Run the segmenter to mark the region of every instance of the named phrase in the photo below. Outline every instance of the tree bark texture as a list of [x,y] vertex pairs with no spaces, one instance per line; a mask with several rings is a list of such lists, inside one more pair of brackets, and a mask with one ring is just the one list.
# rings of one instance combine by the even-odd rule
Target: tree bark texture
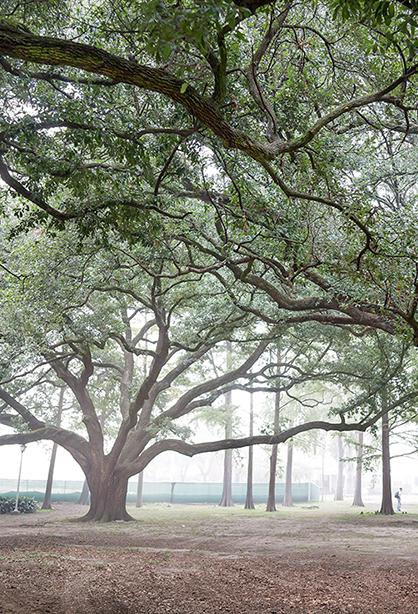
[[96,475],[89,481],[89,485],[91,496],[90,508],[87,514],[80,519],[82,521],[93,521],[106,522],[118,520],[123,520],[128,521],[133,519],[126,510],[126,499],[128,483],[128,477],[117,477],[113,474],[107,475],[102,473],[99,480]]
[[335,501],[343,501],[344,499],[344,447],[342,437],[339,435],[337,439],[338,443],[338,458],[339,456],[338,466],[337,483],[336,490],[334,498]]
[[363,451],[364,433],[360,431],[358,435],[357,456],[358,458],[356,466],[355,484],[355,488],[353,502],[353,506],[365,507],[362,498],[362,457]]

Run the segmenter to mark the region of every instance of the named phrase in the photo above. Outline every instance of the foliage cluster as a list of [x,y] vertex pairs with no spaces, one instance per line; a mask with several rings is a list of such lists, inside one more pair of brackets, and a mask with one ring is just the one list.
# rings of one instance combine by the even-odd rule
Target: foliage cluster
[[[38,505],[37,501],[33,498],[27,497],[20,497],[18,501],[18,511],[25,514],[34,513],[38,510]],[[0,514],[7,514],[13,512],[15,508],[16,503],[16,499],[11,497],[0,497]]]

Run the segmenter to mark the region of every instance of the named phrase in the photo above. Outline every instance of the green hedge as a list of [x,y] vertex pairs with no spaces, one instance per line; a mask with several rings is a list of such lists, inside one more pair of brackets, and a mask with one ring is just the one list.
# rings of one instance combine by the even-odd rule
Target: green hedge
[[[38,507],[37,501],[32,497],[21,497],[18,501],[18,511],[21,513],[33,513],[37,511]],[[16,498],[8,497],[0,497],[0,514],[4,514],[11,513],[14,511],[16,503]]]
[[[77,503],[80,497],[81,492],[70,492],[66,493],[52,493],[51,498],[51,502],[73,502]],[[33,498],[39,502],[43,502],[45,497],[45,493],[37,491],[29,491],[25,492],[26,496]],[[6,497],[16,497],[16,491],[10,491],[1,495],[1,496]]]

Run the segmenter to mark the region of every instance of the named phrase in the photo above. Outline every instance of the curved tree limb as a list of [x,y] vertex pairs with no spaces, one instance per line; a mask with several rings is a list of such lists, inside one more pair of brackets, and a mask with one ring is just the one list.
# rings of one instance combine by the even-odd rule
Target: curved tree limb
[[85,470],[89,468],[90,464],[90,459],[92,452],[90,444],[84,438],[73,432],[57,427],[48,426],[24,433],[15,433],[0,436],[0,446],[5,445],[26,444],[37,441],[46,440],[51,440],[66,449],[81,466]]
[[335,423],[320,421],[311,422],[299,425],[275,435],[259,435],[236,439],[230,439],[194,444],[190,444],[180,440],[175,439],[160,441],[152,445],[143,452],[136,461],[119,469],[122,471],[128,471],[131,476],[144,469],[153,458],[165,451],[171,450],[190,457],[198,454],[223,450],[228,449],[236,449],[253,445],[271,445],[283,443],[300,433],[316,429],[328,431],[344,432],[357,431],[364,431],[381,417],[381,412],[367,422],[347,423],[343,422]]
[[26,424],[33,430],[37,429],[41,429],[45,427],[45,423],[39,420],[23,405],[16,399],[10,395],[7,391],[0,387],[0,397],[6,404],[17,412],[23,419]]
[[382,100],[390,93],[416,73],[418,66],[414,64],[402,75],[380,90],[346,102],[340,105],[320,118],[304,135],[293,141],[284,142],[280,139],[276,139],[271,143],[256,141],[246,134],[230,125],[214,102],[199,93],[190,85],[179,79],[165,70],[139,64],[132,60],[127,60],[94,46],[56,38],[39,36],[4,21],[0,21],[0,54],[30,62],[55,66],[68,66],[108,77],[113,81],[128,84],[159,93],[182,106],[223,141],[225,147],[239,149],[258,161],[270,159],[281,154],[294,151],[308,144],[321,130],[339,117],[356,109]]

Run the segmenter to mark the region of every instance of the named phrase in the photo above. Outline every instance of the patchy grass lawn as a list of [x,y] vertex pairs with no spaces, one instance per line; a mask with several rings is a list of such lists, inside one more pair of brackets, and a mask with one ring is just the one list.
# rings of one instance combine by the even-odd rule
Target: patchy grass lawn
[[208,506],[155,504],[129,510],[136,520],[130,523],[82,524],[70,520],[86,511],[77,505],[57,504],[54,510],[23,516],[0,516],[0,614],[51,612],[55,614],[137,614],[199,614],[216,612],[245,613],[321,613],[386,614],[400,611],[404,614],[416,614],[418,593],[418,506],[408,505],[407,513],[386,517],[374,514],[371,507],[364,509],[354,508],[344,502],[323,502],[315,504],[303,504],[269,513],[261,506],[254,510]]

